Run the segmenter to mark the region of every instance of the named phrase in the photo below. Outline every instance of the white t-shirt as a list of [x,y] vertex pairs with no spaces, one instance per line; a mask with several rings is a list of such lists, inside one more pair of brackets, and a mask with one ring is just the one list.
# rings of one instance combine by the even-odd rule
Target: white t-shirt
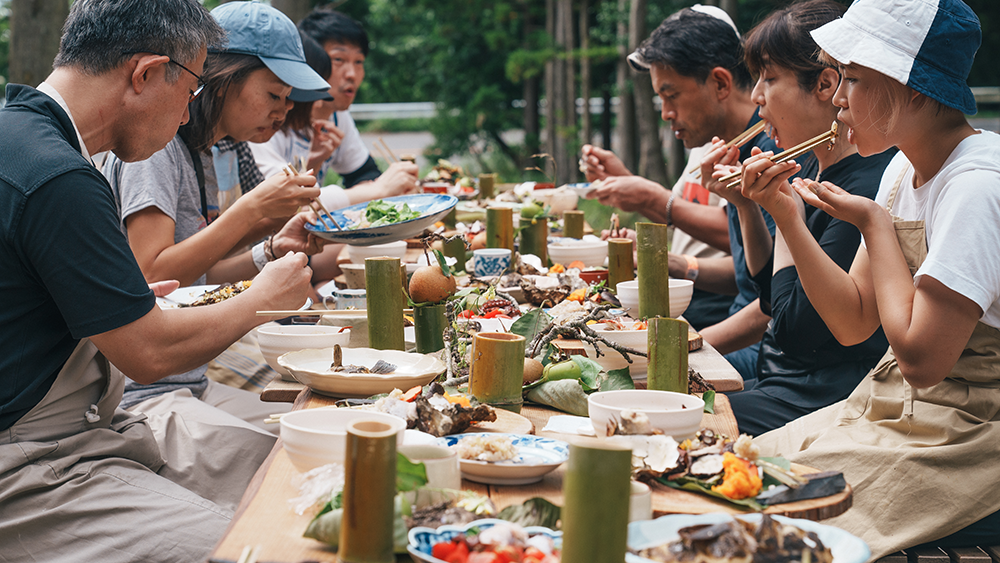
[[[892,214],[907,220],[924,220],[929,254],[914,276],[916,286],[924,275],[932,277],[950,289],[972,300],[984,311],[981,322],[1000,329],[1000,135],[985,130],[960,142],[937,174],[920,188],[913,188],[913,167],[909,169],[903,178],[892,209]],[[876,201],[884,206],[894,183],[903,167],[910,164],[900,151],[890,163],[883,175]]]
[[[249,143],[257,164],[265,178],[282,173],[282,168],[289,163],[295,163],[297,157],[308,158],[311,140],[297,132],[283,130],[278,132],[266,143]],[[368,160],[370,154],[363,141],[353,119],[348,110],[333,113],[330,119],[344,134],[341,144],[323,164],[321,170],[316,171],[317,180],[322,184],[323,176],[331,169],[342,175],[356,171]]]
[[[726,206],[726,200],[713,193],[709,192],[693,174],[701,168],[697,165],[711,146],[711,143],[691,149],[683,172],[671,190],[675,197],[689,202],[716,207],[722,207]],[[671,251],[675,253],[690,255],[700,258],[712,258],[729,256],[725,252],[694,238],[679,228],[675,228],[671,244]]]

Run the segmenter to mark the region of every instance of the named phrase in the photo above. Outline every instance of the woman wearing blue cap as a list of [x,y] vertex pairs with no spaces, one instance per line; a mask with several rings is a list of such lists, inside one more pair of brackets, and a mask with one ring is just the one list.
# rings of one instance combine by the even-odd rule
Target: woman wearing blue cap
[[[842,271],[821,249],[795,213],[775,213],[809,299],[837,339],[846,346],[862,342],[882,325],[891,348],[846,400],[794,421],[757,439],[764,455],[781,453],[802,464],[842,472],[854,488],[853,509],[830,522],[867,540],[874,558],[928,541],[948,546],[995,545],[1000,497],[995,491],[1000,453],[1000,228],[1000,135],[971,128],[963,114],[975,113],[975,101],[965,82],[981,38],[977,16],[959,0],[915,1],[859,0],[839,19],[811,32],[816,42],[840,67],[843,79],[834,99],[849,142],[856,144],[860,155],[872,155],[895,145],[901,150],[884,173],[875,201],[851,194],[828,182],[793,181],[793,187],[807,203],[858,227],[864,239],[849,272]],[[785,170],[762,159],[744,167],[743,185],[764,184]],[[760,202],[779,195],[762,191],[750,195]]]
[[[297,28],[285,15],[267,5],[248,2],[229,2],[211,12],[228,36],[226,45],[210,47],[201,77],[204,92],[192,94],[190,120],[166,147],[144,162],[126,163],[112,157],[103,169],[120,198],[122,222],[137,261],[148,282],[176,279],[183,285],[232,282],[253,278],[269,261],[291,252],[316,253],[323,244],[303,229],[308,215],[295,213],[300,206],[307,205],[321,193],[312,175],[274,176],[236,201],[231,208],[219,215],[217,186],[211,147],[224,137],[243,142],[284,119],[291,102],[286,99],[293,87],[308,90],[326,90],[329,84],[306,64]],[[203,368],[165,378],[150,386],[128,381],[121,407],[148,414],[154,427],[184,428],[174,445],[177,455],[191,456],[191,463],[216,467],[222,474],[233,461],[208,449],[189,446],[210,441],[214,432],[227,436],[230,442],[256,443],[267,453],[275,435],[263,429],[262,420],[275,408],[260,402],[258,394],[208,381]],[[241,249],[275,229],[278,233],[246,252]]]

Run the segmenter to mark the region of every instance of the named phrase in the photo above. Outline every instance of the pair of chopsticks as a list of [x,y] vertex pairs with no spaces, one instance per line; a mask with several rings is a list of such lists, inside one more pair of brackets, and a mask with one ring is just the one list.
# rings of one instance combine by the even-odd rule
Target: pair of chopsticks
[[375,142],[373,142],[373,147],[380,152],[381,155],[387,162],[392,163],[399,162],[399,159],[395,155],[381,136],[379,136],[377,140],[382,145],[380,146]]
[[[731,147],[740,148],[755,137],[758,134],[766,128],[767,122],[763,120],[760,120],[742,133],[725,144],[725,149],[728,151]],[[696,167],[693,178],[701,180],[700,162]]]
[[[831,149],[838,136],[838,125],[835,121],[829,130],[813,138],[770,158],[773,163],[778,164],[794,159],[812,150],[816,147],[825,143],[829,143]],[[725,183],[727,188],[734,188],[741,184],[742,167],[739,171],[727,175],[719,179],[720,183]]]
[[[324,213],[338,230],[342,230],[341,226],[340,226],[330,212],[325,207],[319,198],[315,198],[310,204],[310,207],[317,215],[323,223],[324,228],[328,227],[326,221],[323,217]],[[300,174],[292,164],[287,164],[282,169],[286,176],[295,176]],[[319,209],[315,208],[318,204]]]
[[257,545],[256,546],[248,545],[243,548],[242,553],[236,563],[256,563],[260,552],[263,546]]

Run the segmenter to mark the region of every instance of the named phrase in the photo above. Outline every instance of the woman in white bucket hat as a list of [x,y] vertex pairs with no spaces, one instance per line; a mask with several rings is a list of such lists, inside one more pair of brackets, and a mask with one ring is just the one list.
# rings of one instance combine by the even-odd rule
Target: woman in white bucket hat
[[[842,472],[854,488],[853,509],[830,522],[863,538],[871,547],[873,560],[896,550],[931,541],[952,547],[995,543],[1000,499],[994,489],[1000,473],[995,461],[1000,455],[1000,228],[1000,135],[971,128],[963,114],[975,113],[975,100],[965,82],[981,37],[976,14],[958,0],[857,0],[843,17],[811,32],[816,42],[839,67],[843,80],[834,98],[848,140],[865,156],[896,146],[901,150],[885,172],[875,201],[849,194],[830,183],[795,181],[793,187],[807,203],[859,227],[864,240],[848,273],[841,270],[822,251],[801,223],[781,227],[808,296],[839,342],[848,345],[863,341],[882,324],[890,350],[848,399],[763,435],[757,440],[767,454],[783,453],[798,463]],[[760,161],[744,167],[744,186],[779,173],[784,169]]]

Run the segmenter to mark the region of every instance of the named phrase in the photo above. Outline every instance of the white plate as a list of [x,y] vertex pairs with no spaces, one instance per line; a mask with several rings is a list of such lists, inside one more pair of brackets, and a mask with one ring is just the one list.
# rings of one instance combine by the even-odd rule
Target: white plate
[[[415,527],[408,531],[408,550],[415,561],[422,561],[428,563],[445,563],[444,561],[431,555],[433,546],[438,543],[449,541],[457,535],[466,535],[468,531],[474,528],[481,530],[487,529],[503,521],[496,519],[480,519],[464,525],[444,525],[434,529],[426,527]],[[561,549],[562,543],[562,532],[539,526],[524,527],[524,531],[530,536],[545,535],[553,539],[555,546]]]
[[564,186],[567,190],[577,194],[580,198],[584,198],[591,192],[599,188],[599,184],[587,183],[575,183],[573,184],[568,184]]
[[568,444],[562,441],[530,435],[491,433],[465,433],[438,438],[438,443],[450,447],[454,446],[465,436],[482,436],[489,437],[508,436],[512,438],[513,444],[518,450],[518,455],[512,460],[497,462],[487,462],[463,459],[459,460],[463,478],[480,483],[503,485],[519,485],[537,482],[568,459]]
[[319,393],[339,397],[366,397],[377,394],[390,392],[395,388],[406,390],[417,385],[425,385],[445,371],[446,367],[442,361],[429,355],[410,353],[394,350],[376,350],[368,348],[342,348],[344,364],[362,365],[371,368],[380,358],[398,367],[393,374],[353,374],[335,373],[329,370],[333,359],[333,348],[320,349],[310,349],[286,353],[278,358],[278,363],[287,369],[299,381]]
[[[667,515],[654,520],[641,521],[630,523],[628,533],[628,546],[630,550],[639,550],[670,542],[679,538],[677,531],[681,528],[702,524],[714,524],[729,521],[733,516],[715,513],[699,515]],[[865,563],[870,556],[870,550],[864,541],[841,529],[807,520],[787,518],[780,516],[773,516],[776,520],[793,525],[803,530],[815,532],[826,547],[830,547],[833,557],[833,563]],[[651,560],[628,553],[625,560],[628,563],[652,563]],[[739,518],[752,522],[759,522],[761,514],[740,515]]]
[[156,300],[161,309],[171,309],[180,308],[181,305],[187,305],[193,302],[203,295],[205,292],[213,290],[219,287],[217,283],[216,285],[201,285],[185,287],[181,287],[164,297],[157,297]]

